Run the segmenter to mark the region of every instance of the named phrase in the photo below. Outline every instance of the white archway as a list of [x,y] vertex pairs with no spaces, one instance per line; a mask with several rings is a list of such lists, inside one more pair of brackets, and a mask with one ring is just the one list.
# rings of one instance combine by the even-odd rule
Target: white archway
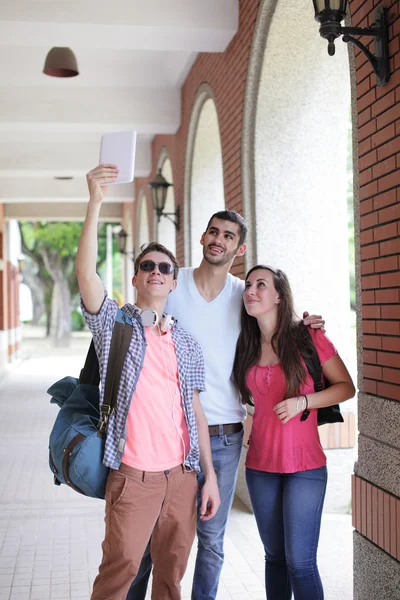
[[126,302],[133,303],[134,301],[134,289],[132,285],[132,280],[134,273],[134,258],[133,254],[134,248],[134,240],[131,213],[128,210],[125,219],[125,231],[127,235],[126,251],[127,253],[124,257],[124,268],[123,272],[124,276],[124,288],[125,294],[124,294]]
[[[166,151],[161,153],[159,160],[159,164],[158,168],[161,168],[161,173],[163,176],[172,186],[168,188],[166,202],[164,212],[169,213],[174,213],[176,209],[175,204],[175,199],[173,183],[172,165],[170,160]],[[168,217],[161,217],[161,218],[157,225],[157,241],[162,244],[168,249],[175,254],[176,252],[176,228],[173,222]]]
[[[242,179],[243,213],[250,227],[246,257],[246,269],[258,263],[266,263],[284,270],[288,275],[293,291],[297,312],[307,311],[322,313],[327,323],[327,331],[354,376],[356,372],[356,347],[351,338],[348,246],[347,191],[348,123],[350,107],[350,75],[347,45],[336,43],[335,58],[328,57],[326,43],[320,37],[314,19],[312,3],[307,0],[261,0],[253,39],[246,84],[242,141]],[[237,492],[246,502],[247,494],[243,473],[239,474]],[[343,411],[355,411],[355,400],[344,403]],[[341,466],[341,473],[345,469],[343,457],[338,456]],[[282,44],[282,31],[290,31]],[[347,465],[355,461],[352,455]]]
[[216,212],[225,208],[224,184],[222,153],[218,116],[214,99],[209,86],[203,85],[199,90],[193,109],[189,128],[185,175],[185,225],[189,235],[185,245],[185,256],[186,264],[198,265],[202,258],[202,247],[199,242],[211,215]]
[[[292,0],[282,3],[263,0],[260,10],[266,21],[259,20],[258,27],[264,27],[268,35],[265,43],[258,88],[256,81],[253,91],[257,102],[253,141],[254,155],[254,220],[256,224],[256,261],[273,265],[286,271],[290,279],[298,311],[322,312],[327,321],[330,335],[338,344],[343,357],[347,360],[352,350],[349,339],[350,319],[347,209],[346,203],[348,123],[350,103],[350,84],[347,48],[346,44],[338,44],[334,60],[327,55],[326,45],[315,30],[312,4],[306,0]],[[282,45],[282,26],[292,33]]]

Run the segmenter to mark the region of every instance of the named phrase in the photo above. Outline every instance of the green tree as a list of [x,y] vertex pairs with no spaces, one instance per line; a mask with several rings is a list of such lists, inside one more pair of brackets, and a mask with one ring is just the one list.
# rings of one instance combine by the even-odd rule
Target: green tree
[[[22,250],[36,264],[37,272],[37,279],[40,283],[46,308],[47,331],[56,346],[68,345],[71,337],[71,315],[73,300],[77,297],[79,290],[74,266],[75,258],[83,224],[74,222],[49,223],[45,222],[20,222]],[[99,269],[106,257],[106,242],[100,229],[98,259],[97,268]]]

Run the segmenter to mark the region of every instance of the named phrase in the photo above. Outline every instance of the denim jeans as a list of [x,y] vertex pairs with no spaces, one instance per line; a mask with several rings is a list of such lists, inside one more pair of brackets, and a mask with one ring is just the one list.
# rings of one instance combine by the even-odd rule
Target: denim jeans
[[[210,438],[213,463],[218,482],[221,504],[215,517],[209,521],[202,521],[198,519],[197,524],[198,548],[192,590],[192,600],[216,600],[220,575],[224,559],[223,547],[225,530],[228,517],[233,500],[243,442],[243,431],[228,435],[224,435],[221,428],[220,434]],[[152,565],[149,545],[145,553],[137,576],[132,584],[127,596],[127,600],[145,600],[147,587]],[[204,476],[201,471],[198,475],[199,488],[198,497],[198,515],[200,506],[201,491],[204,481]]]
[[317,566],[317,553],[322,511],[327,481],[327,471],[325,467],[288,474],[271,473],[246,468],[246,480],[259,532],[265,551],[265,586],[268,600],[290,600],[293,592],[295,600],[323,600],[324,596],[322,585]]

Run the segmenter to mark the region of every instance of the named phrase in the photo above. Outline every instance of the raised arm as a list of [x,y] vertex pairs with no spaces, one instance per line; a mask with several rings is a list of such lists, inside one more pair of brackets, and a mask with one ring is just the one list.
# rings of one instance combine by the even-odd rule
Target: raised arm
[[98,247],[97,237],[98,223],[101,204],[107,191],[105,184],[110,183],[116,179],[118,175],[117,167],[113,165],[100,165],[89,172],[86,176],[90,195],[86,216],[77,252],[76,261],[76,273],[80,291],[85,307],[88,312],[95,314],[100,310],[104,297],[104,288],[100,278],[96,271]]
[[207,420],[200,402],[199,393],[195,389],[193,401],[193,408],[195,415],[198,432],[200,455],[200,462],[205,478],[205,482],[202,491],[202,501],[200,511],[200,520],[208,520],[214,517],[220,505],[220,499],[217,480],[212,461],[209,432]]

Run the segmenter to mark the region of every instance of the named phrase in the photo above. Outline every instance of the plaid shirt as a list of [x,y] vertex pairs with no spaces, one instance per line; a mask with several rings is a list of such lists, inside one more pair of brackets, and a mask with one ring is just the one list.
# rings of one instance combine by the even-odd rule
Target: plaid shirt
[[[141,368],[144,360],[146,344],[145,332],[137,309],[130,304],[125,304],[122,309],[132,321],[133,331],[130,345],[121,375],[116,407],[108,422],[108,428],[103,462],[107,466],[114,469],[118,469],[122,460],[126,437],[126,421],[132,397],[135,391]],[[185,416],[189,434],[190,448],[185,464],[189,469],[198,471],[200,455],[196,422],[192,404],[194,390],[205,391],[205,373],[203,355],[199,345],[190,334],[178,326],[176,321],[171,333],[175,345],[178,369],[178,375]],[[81,301],[82,310],[87,324],[93,335],[95,347],[99,362],[100,374],[100,403],[103,403],[108,358],[110,350],[112,334],[118,308],[114,302],[110,300],[105,291],[105,298],[98,314],[89,314]]]

